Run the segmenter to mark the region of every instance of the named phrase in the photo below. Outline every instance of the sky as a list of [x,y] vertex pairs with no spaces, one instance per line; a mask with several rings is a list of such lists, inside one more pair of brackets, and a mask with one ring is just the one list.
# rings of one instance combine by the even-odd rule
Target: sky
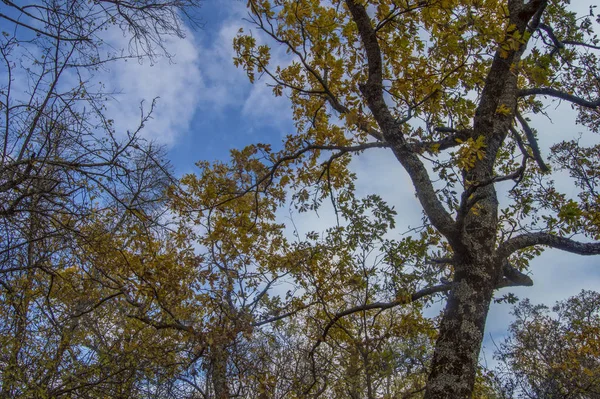
[[[156,113],[143,132],[146,136],[167,146],[169,157],[178,175],[194,172],[194,163],[199,160],[226,160],[230,149],[258,142],[278,143],[286,135],[294,131],[289,103],[285,97],[274,97],[263,79],[251,85],[244,72],[233,65],[232,41],[239,28],[248,24],[242,20],[246,16],[245,1],[222,1],[206,0],[199,12],[204,24],[201,29],[190,31],[185,39],[170,39],[166,46],[174,56],[172,60],[159,59],[152,63],[129,61],[115,64],[105,81],[121,92],[107,110],[119,129],[133,129],[139,117],[141,100],[148,102],[158,97]],[[577,294],[583,289],[598,289],[600,285],[600,258],[582,257],[555,250],[546,250],[541,256],[532,262],[531,275],[535,283],[533,287],[503,289],[497,294],[512,292],[520,298],[528,297],[535,303],[551,304]],[[388,150],[368,151],[353,161],[351,168],[357,175],[358,194],[377,193],[400,211],[400,224],[406,227],[420,225],[421,209],[415,198],[412,185],[397,161]],[[550,143],[563,139],[577,138],[582,133],[588,143],[598,143],[598,137],[584,131],[574,124],[575,114],[564,104],[551,113],[552,120],[536,120],[535,124],[540,133],[540,147],[547,156]],[[493,304],[488,317],[484,352],[487,363],[493,363],[491,354],[506,332],[510,319],[511,304]],[[319,215],[303,215],[293,218],[301,233],[330,225],[334,217],[323,210]],[[582,12],[587,12],[590,1],[578,1],[575,7]],[[124,40],[117,33],[113,40]],[[283,56],[275,51],[275,58]]]

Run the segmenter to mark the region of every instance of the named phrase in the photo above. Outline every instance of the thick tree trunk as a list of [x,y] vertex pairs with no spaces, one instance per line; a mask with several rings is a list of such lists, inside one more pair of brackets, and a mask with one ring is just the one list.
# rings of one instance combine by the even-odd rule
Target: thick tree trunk
[[461,277],[457,276],[457,281],[449,296],[445,312],[440,329],[425,395],[425,399],[470,399],[473,391],[479,356],[488,310],[492,299],[494,287],[489,277],[476,272],[484,269],[475,264],[464,267],[466,274]]
[[[473,391],[487,315],[496,285],[502,276],[502,260],[498,260],[495,253],[498,203],[493,183],[495,160],[512,122],[517,104],[517,83],[518,71],[516,67],[526,46],[525,41],[518,49],[509,54],[497,52],[492,63],[474,120],[474,131],[485,138],[486,153],[484,159],[465,173],[464,180],[465,188],[477,183],[474,189],[465,191],[465,202],[458,211],[457,224],[459,237],[452,237],[454,242],[461,242],[459,246],[453,245],[457,258],[464,261],[455,265],[455,284],[450,293],[441,326],[425,394],[425,399],[471,399]],[[510,26],[507,31],[508,36],[517,29],[523,36],[527,28],[533,31],[539,22],[547,0],[508,0]],[[466,205],[471,197],[476,198],[478,210]],[[502,105],[511,111],[508,115],[498,114],[497,109]]]
[[494,167],[499,152],[513,121],[517,103],[519,63],[531,33],[535,31],[548,0],[510,0],[506,2],[508,16],[505,41],[510,44],[519,36],[519,47],[508,50],[499,47],[490,67],[473,121],[474,137],[484,137],[485,156],[473,168],[465,171],[463,184],[465,188],[455,220],[437,199],[437,195],[428,172],[418,156],[407,143],[395,117],[387,106],[383,94],[384,67],[377,33],[362,2],[346,0],[346,4],[357,27],[368,61],[368,79],[359,87],[381,131],[384,141],[388,143],[414,184],[417,196],[431,224],[446,238],[454,253],[455,278],[443,319],[424,399],[467,399],[472,395],[487,315],[495,287],[502,275],[502,262],[495,254],[498,204],[494,187],[495,172]]

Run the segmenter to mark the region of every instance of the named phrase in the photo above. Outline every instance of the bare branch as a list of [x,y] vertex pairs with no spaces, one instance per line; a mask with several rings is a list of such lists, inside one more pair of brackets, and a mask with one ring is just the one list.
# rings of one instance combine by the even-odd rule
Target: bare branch
[[457,130],[452,128],[443,127],[439,127],[434,130],[441,132],[452,133],[445,138],[435,141],[421,142],[409,145],[414,149],[412,150],[417,152],[426,151],[442,151],[460,145],[461,141],[465,141],[474,136],[474,131],[470,129]]
[[256,327],[272,323],[276,321],[281,320],[294,315],[314,305],[317,302],[312,302],[301,306],[296,309],[265,319],[252,323],[252,327]]
[[37,28],[31,25],[27,24],[15,19],[10,17],[6,14],[0,13],[0,19],[4,19],[17,25],[24,27],[33,31],[37,33],[51,38],[56,40],[67,41],[81,42],[82,41],[88,41],[89,39],[82,37],[75,37],[73,38],[55,35]]
[[554,234],[541,232],[539,233],[527,233],[508,239],[499,246],[497,250],[497,255],[503,258],[507,257],[518,250],[538,245],[542,245],[581,255],[600,255],[600,242],[588,243],[584,243],[567,238],[558,236]]
[[594,109],[600,107],[600,99],[592,100],[592,101],[555,89],[545,87],[547,88],[538,88],[522,89],[518,91],[518,96],[522,97],[534,95],[543,95],[558,98],[575,104],[583,107],[590,108]]
[[561,50],[567,45],[579,46],[588,48],[593,49],[600,50],[600,46],[595,45],[579,41],[571,40],[560,40],[555,34],[554,30],[548,25],[541,22],[538,26],[541,30],[545,31],[554,44],[555,48],[554,52]]
[[192,333],[194,332],[193,328],[189,326],[186,326],[178,322],[171,322],[155,321],[148,317],[134,314],[129,314],[128,317],[139,320],[148,325],[158,330],[167,329],[171,329],[189,332]]
[[528,276],[517,269],[513,266],[506,260],[503,265],[503,274],[505,278],[498,284],[497,288],[501,288],[509,286],[533,286],[533,280]]
[[541,155],[537,141],[533,131],[523,116],[517,111],[516,116],[524,131],[528,141],[533,154],[534,159],[538,165],[541,171],[545,173],[550,171],[550,169],[545,163]]
[[100,299],[98,302],[86,309],[81,310],[74,314],[70,315],[70,317],[75,318],[77,318],[89,313],[93,311],[103,305],[104,303],[109,301],[121,295],[125,295],[121,292],[117,292]]

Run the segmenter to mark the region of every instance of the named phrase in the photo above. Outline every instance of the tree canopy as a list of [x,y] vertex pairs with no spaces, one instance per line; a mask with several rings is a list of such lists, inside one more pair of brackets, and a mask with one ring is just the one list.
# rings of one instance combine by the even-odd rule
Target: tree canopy
[[[163,37],[182,34],[182,16],[197,2],[40,2],[24,6],[4,1],[0,18],[13,24],[14,33],[4,32],[1,44],[4,82],[1,91],[3,153],[0,186],[2,227],[0,275],[0,397],[46,397],[333,398],[493,398],[503,394],[481,371],[479,357],[489,308],[499,288],[534,285],[526,268],[546,246],[581,255],[600,255],[600,201],[598,193],[598,146],[584,146],[575,140],[551,142],[552,131],[537,132],[535,122],[551,112],[548,103],[568,103],[578,112],[575,121],[592,134],[600,130],[600,78],[595,10],[581,16],[570,10],[569,0],[248,0],[250,29],[240,30],[233,43],[235,65],[243,69],[252,83],[267,82],[275,96],[289,96],[295,128],[281,143],[258,143],[231,151],[229,160],[197,162],[197,172],[175,179],[161,150],[138,135],[153,108],[142,110],[140,125],[129,133],[116,132],[103,107],[109,96],[90,83],[95,71],[115,59],[168,53]],[[581,321],[593,316],[572,299],[556,309],[569,320],[568,327],[544,321],[543,310],[523,303],[516,311],[511,354],[503,352],[515,375],[533,390],[552,388],[548,376],[561,368],[560,390],[575,391],[574,375],[582,372],[593,379],[594,366],[580,363],[593,356],[598,332]],[[405,171],[388,184],[398,185],[407,177],[422,209],[422,225],[402,236],[394,228],[403,215],[377,193],[359,197],[350,162],[367,151],[389,151]],[[586,345],[565,348],[565,360],[537,366],[526,363],[531,342],[546,346],[544,331],[555,330],[559,341],[576,334]],[[328,210],[337,220],[328,229],[303,235],[280,219],[281,211],[290,205],[302,214]],[[117,25],[133,38],[127,52],[104,52],[101,29]],[[16,65],[29,64],[26,97],[14,90]],[[424,317],[424,307],[442,298],[446,309],[435,319]],[[568,173],[574,186],[563,193],[553,179]],[[536,318],[535,337],[527,337],[526,314]],[[273,60],[273,50],[284,49],[286,56]],[[586,301],[595,294],[585,292],[578,300]]]
[[528,300],[522,301],[514,310],[516,320],[510,325],[510,336],[498,347],[497,356],[501,362],[496,377],[504,397],[543,398],[597,398],[600,390],[599,340],[598,331],[600,324],[600,297],[597,291],[583,291],[578,295],[557,303],[551,309],[543,305],[534,305]]
[[[349,0],[328,2],[308,1],[275,2],[250,0],[251,18],[257,29],[269,38],[262,44],[251,34],[241,32],[234,43],[238,56],[234,61],[246,70],[251,81],[266,74],[275,95],[290,95],[298,133],[287,137],[284,150],[275,159],[293,158],[298,166],[284,175],[304,210],[316,207],[327,196],[342,203],[353,179],[347,168],[349,157],[375,147],[391,150],[408,175],[424,213],[424,231],[418,242],[422,245],[420,262],[448,267],[452,276],[424,398],[466,398],[472,395],[487,312],[495,290],[509,285],[532,285],[532,279],[520,272],[544,245],[582,255],[600,254],[596,231],[592,158],[578,156],[596,150],[579,146],[577,142],[560,142],[551,147],[551,167],[542,157],[530,116],[544,111],[544,98],[570,102],[579,112],[577,121],[592,131],[598,131],[598,41],[593,29],[593,9],[583,18],[568,10],[568,1],[484,1],[366,2]],[[552,170],[567,169],[581,192],[574,198],[558,191],[551,182]],[[288,65],[271,65],[270,46],[283,46],[292,58]],[[501,183],[508,181],[515,182],[510,189]]]

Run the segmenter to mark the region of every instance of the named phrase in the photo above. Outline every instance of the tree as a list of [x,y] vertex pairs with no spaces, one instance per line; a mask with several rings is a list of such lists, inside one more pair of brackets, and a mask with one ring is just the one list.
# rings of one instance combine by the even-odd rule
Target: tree
[[516,319],[510,326],[510,335],[498,348],[496,355],[500,363],[496,375],[501,385],[505,397],[534,398],[600,398],[600,294],[592,291],[583,291],[578,295],[557,303],[551,310],[543,305],[534,305],[528,300],[521,301],[514,311]]
[[[398,309],[386,302],[388,297],[401,301],[421,282],[414,274],[390,261],[385,254],[402,244],[385,237],[388,230],[394,226],[395,212],[375,194],[359,200],[352,197],[340,198],[338,205],[339,224],[330,228],[309,245],[316,259],[301,265],[297,282],[309,298],[313,298],[313,304],[299,323],[307,329],[307,341],[311,344],[307,351],[311,364],[310,376],[300,396],[316,392],[329,397],[373,398],[382,397],[409,397],[423,391],[425,371],[430,360],[432,341],[436,335],[433,323],[421,314],[423,304],[417,303]],[[410,256],[411,249],[407,247],[402,256]]]
[[[161,51],[163,34],[182,34],[178,11],[195,1],[107,2],[44,1],[23,5],[4,0],[0,17],[11,24],[0,45],[6,82],[2,87],[2,168],[0,176],[0,214],[6,234],[1,242],[0,286],[0,396],[46,397],[104,397],[185,396],[223,399],[232,396],[267,397],[273,392],[313,398],[326,393],[373,397],[382,394],[439,398],[467,398],[486,388],[477,375],[479,354],[489,305],[497,288],[534,283],[523,271],[544,245],[584,255],[600,254],[598,230],[598,147],[581,147],[577,141],[557,142],[548,161],[542,157],[530,115],[545,112],[541,96],[570,103],[580,112],[577,121],[593,131],[599,131],[597,41],[593,29],[594,10],[580,18],[566,9],[567,0],[285,1],[249,0],[250,17],[263,38],[288,50],[290,64],[270,66],[270,47],[242,31],[235,41],[236,64],[244,68],[253,82],[257,75],[266,75],[276,95],[289,94],[298,132],[287,137],[280,151],[263,144],[232,152],[231,163],[200,163],[200,174],[173,181],[159,151],[138,136],[149,112],[142,112],[139,130],[119,136],[102,112],[106,94],[91,84],[95,69],[130,53],[114,52],[104,57],[100,30],[115,24],[133,35],[130,50],[136,56]],[[377,149],[391,151],[410,177],[423,211],[423,225],[410,236],[391,238],[396,212],[378,196],[357,197],[349,164],[353,156]],[[338,222],[322,234],[311,232],[292,243],[275,217],[290,198],[301,213],[318,209],[329,200]],[[448,297],[437,335],[420,313],[421,303],[447,291]],[[568,170],[580,194],[575,197],[559,192],[550,179],[553,169]],[[267,361],[268,353],[292,347],[299,367]],[[418,367],[404,361],[409,354],[400,333],[420,343]],[[19,65],[26,73],[26,99],[14,87]],[[163,227],[160,216],[166,208],[173,214],[173,224]],[[427,349],[432,337],[437,339],[432,356]],[[290,288],[288,293],[273,293],[275,286]],[[290,317],[289,330],[277,325]],[[424,386],[423,366],[430,367]]]
[[[419,280],[407,270],[403,270],[390,262],[382,252],[399,243],[385,238],[386,233],[394,224],[394,212],[376,194],[360,200],[350,197],[339,202],[339,224],[328,229],[321,235],[309,232],[306,246],[312,251],[311,259],[300,264],[292,271],[297,285],[311,303],[307,310],[292,316],[293,321],[284,320],[281,326],[271,327],[276,331],[286,330],[286,323],[305,333],[297,346],[310,366],[303,369],[302,378],[295,379],[300,387],[295,393],[296,397],[314,396],[364,398],[391,397],[412,397],[423,390],[425,372],[430,359],[432,342],[436,334],[433,323],[421,314],[423,304],[415,303],[405,308],[396,308],[385,301],[390,296],[399,300],[412,291]],[[409,256],[409,248],[403,254]]]
[[[366,304],[336,315],[332,323],[370,306],[384,308],[401,305],[445,289],[448,294],[424,398],[469,398],[472,394],[488,308],[496,289],[513,285],[532,285],[532,280],[521,271],[546,246],[582,255],[600,254],[598,239],[597,149],[580,147],[577,142],[561,142],[551,148],[554,168],[543,159],[529,115],[544,112],[543,98],[570,103],[579,112],[577,122],[596,132],[599,127],[598,40],[594,34],[594,10],[581,18],[569,10],[568,1],[529,0],[485,1],[466,0],[386,1],[249,1],[249,12],[260,38],[242,32],[233,43],[237,53],[235,63],[245,69],[251,81],[266,75],[275,95],[290,95],[297,132],[287,137],[281,151],[263,156],[270,172],[256,179],[254,188],[277,180],[288,186],[300,211],[318,208],[324,200],[331,197],[334,206],[351,192],[353,177],[348,171],[349,158],[369,149],[384,148],[392,152],[410,178],[424,214],[423,234],[414,241],[424,246],[416,267],[434,263],[452,275],[452,280],[441,286],[430,287],[386,304]],[[581,193],[576,198],[559,192],[550,179],[553,170],[568,169]],[[270,46],[282,46],[292,59],[286,65],[271,65]],[[514,182],[511,189],[503,182]]]
[[[180,12],[198,3],[194,1],[140,2],[104,1],[95,2],[51,1],[20,2],[4,1],[0,7],[2,26],[0,42],[0,132],[0,219],[2,227],[0,248],[0,397],[62,397],[87,392],[86,397],[132,397],[141,389],[142,382],[157,377],[150,367],[154,353],[133,362],[133,354],[141,348],[140,342],[149,345],[166,341],[160,333],[149,337],[147,325],[128,321],[124,316],[126,309],[114,305],[125,295],[125,286],[107,282],[104,263],[93,261],[106,253],[101,243],[135,225],[147,240],[158,237],[165,190],[173,181],[162,149],[141,137],[141,129],[148,120],[154,106],[141,107],[140,123],[129,132],[117,132],[105,112],[106,103],[114,93],[107,93],[94,79],[95,73],[117,59],[159,56],[164,50],[164,36],[183,35]],[[102,38],[106,29],[120,29],[131,37],[128,49],[109,47]],[[122,341],[110,339],[119,333],[130,336]]]
[[[195,243],[197,256],[196,264],[180,267],[169,262],[169,278],[187,282],[176,289],[178,294],[167,294],[173,287],[162,293],[158,306],[140,306],[138,318],[158,328],[170,328],[198,338],[194,344],[196,354],[178,378],[203,398],[250,397],[305,397],[317,393],[332,396],[349,394],[354,397],[418,393],[423,389],[423,371],[430,355],[431,340],[435,333],[430,321],[423,318],[420,304],[386,313],[376,308],[362,308],[366,304],[390,294],[401,299],[418,280],[408,272],[401,273],[381,256],[373,256],[381,247],[402,245],[383,236],[394,223],[394,212],[377,195],[358,200],[350,195],[340,202],[340,224],[329,229],[321,235],[315,232],[293,242],[283,236],[284,226],[276,221],[276,212],[285,202],[285,180],[256,182],[270,172],[263,162],[270,152],[269,146],[250,146],[241,151],[233,150],[230,164],[199,162],[200,173],[184,176],[179,187],[171,193],[171,208],[181,228],[170,242]],[[353,306],[363,311],[340,322],[337,312]],[[155,302],[151,296],[139,302]],[[402,253],[409,257],[410,246]]]

